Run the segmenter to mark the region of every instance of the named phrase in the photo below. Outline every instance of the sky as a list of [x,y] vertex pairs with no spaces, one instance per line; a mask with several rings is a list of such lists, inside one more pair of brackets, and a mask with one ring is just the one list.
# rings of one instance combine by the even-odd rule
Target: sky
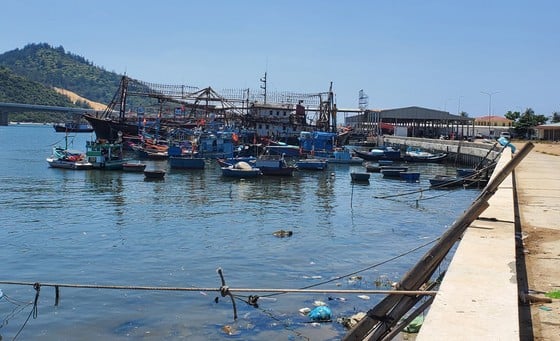
[[4,0],[0,6],[3,14],[0,23],[0,54],[33,43],[46,43],[80,56],[105,69],[148,82],[164,84],[179,84],[217,89],[243,88],[260,89],[260,79],[267,73],[267,88],[271,90],[313,93],[329,91],[331,81],[338,109],[358,109],[360,89],[368,95],[368,109],[387,109],[414,106],[447,111],[453,114],[465,111],[471,118],[492,114],[501,117],[508,111],[524,111],[529,108],[548,117],[560,110],[560,1],[476,0],[463,1],[443,0],[406,1],[392,0],[348,0],[206,1],[172,0],[149,1],[139,0]]

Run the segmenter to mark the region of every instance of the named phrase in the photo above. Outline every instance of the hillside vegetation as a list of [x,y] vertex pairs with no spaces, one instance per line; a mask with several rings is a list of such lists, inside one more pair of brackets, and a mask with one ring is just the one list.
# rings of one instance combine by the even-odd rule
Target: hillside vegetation
[[102,103],[109,103],[118,88],[121,76],[94,65],[83,57],[66,52],[62,46],[55,48],[45,43],[39,44],[30,44],[21,49],[17,49],[0,54],[0,66],[7,68],[16,74],[28,80],[40,83],[46,86],[60,88],[71,91],[89,100]]

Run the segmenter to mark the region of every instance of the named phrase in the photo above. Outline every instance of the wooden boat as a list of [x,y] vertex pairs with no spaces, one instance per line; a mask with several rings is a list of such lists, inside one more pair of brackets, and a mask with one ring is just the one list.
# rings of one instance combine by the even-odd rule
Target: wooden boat
[[401,179],[402,180],[408,182],[418,182],[420,178],[420,173],[418,172],[401,172],[399,175]]
[[162,179],[165,177],[166,171],[161,169],[157,169],[153,170],[144,170],[144,173],[145,179]]
[[408,171],[408,167],[400,166],[381,166],[380,172],[383,174],[383,177],[390,178],[400,178],[400,173]]
[[122,164],[123,168],[123,171],[130,172],[143,172],[146,167],[146,164],[138,162],[133,163],[131,162],[126,162]]
[[370,177],[370,173],[356,172],[352,172],[350,173],[351,177],[351,180],[357,182],[368,182]]
[[300,160],[296,162],[296,167],[300,170],[323,170],[327,169],[328,163],[328,161],[324,159],[320,159],[315,158],[311,159],[300,159]]
[[264,154],[259,157],[255,162],[255,167],[260,169],[263,175],[278,176],[293,176],[293,173],[298,169],[293,166],[289,166],[284,158],[284,155],[274,155]]
[[408,162],[413,162],[434,163],[438,163],[444,160],[449,155],[446,153],[436,153],[436,154],[409,147],[406,152],[404,156],[404,160]]
[[262,175],[260,168],[254,168],[246,162],[239,162],[234,165],[227,166],[225,167],[221,167],[222,172],[222,176],[226,177],[243,178],[254,178]]

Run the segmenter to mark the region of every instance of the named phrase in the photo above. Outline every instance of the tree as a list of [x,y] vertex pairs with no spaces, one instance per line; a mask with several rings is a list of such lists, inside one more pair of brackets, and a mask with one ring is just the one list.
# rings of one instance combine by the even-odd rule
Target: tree
[[467,112],[463,111],[461,111],[460,114],[461,117],[465,117],[465,118],[469,117],[469,114]]
[[555,112],[552,114],[551,123],[559,123],[560,121],[560,114],[559,112]]
[[508,111],[505,115],[506,118],[512,120],[514,129],[516,135],[527,138],[531,138],[533,134],[533,128],[539,125],[546,123],[547,117],[543,115],[539,115],[535,114],[534,109],[528,108],[522,113],[518,112],[514,112]]

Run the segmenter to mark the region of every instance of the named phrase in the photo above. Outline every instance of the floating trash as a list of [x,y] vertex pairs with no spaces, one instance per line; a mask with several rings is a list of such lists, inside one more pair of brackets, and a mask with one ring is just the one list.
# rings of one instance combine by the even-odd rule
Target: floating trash
[[367,295],[358,295],[357,297],[364,300],[368,300],[371,298]]
[[330,308],[326,306],[318,306],[309,312],[308,317],[313,321],[330,321],[332,317],[332,312]]
[[310,313],[311,309],[307,307],[306,307],[299,309],[299,312],[304,315],[306,315]]
[[287,237],[291,237],[293,234],[293,232],[288,230],[282,230],[284,229],[276,231],[272,234],[275,236],[281,238]]
[[328,305],[324,302],[319,300],[315,300],[317,301],[314,301],[313,305],[317,307],[320,306],[324,306]]

